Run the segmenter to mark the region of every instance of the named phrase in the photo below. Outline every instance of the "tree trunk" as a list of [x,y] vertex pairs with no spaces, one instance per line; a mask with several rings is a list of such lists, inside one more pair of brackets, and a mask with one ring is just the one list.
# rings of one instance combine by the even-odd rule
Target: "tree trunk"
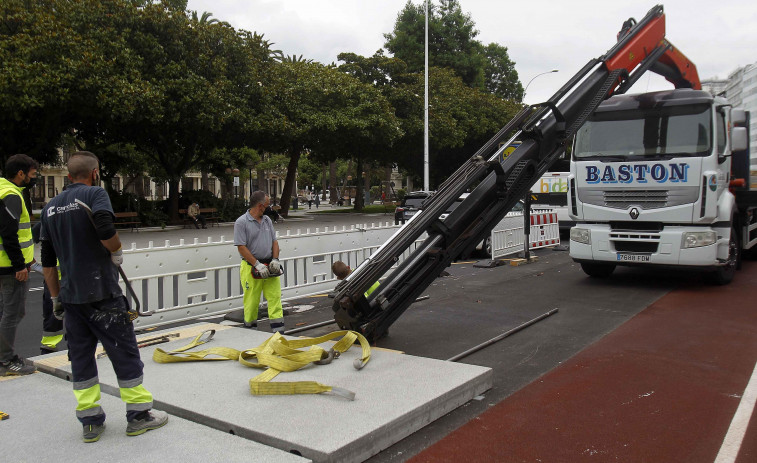
[[298,164],[301,151],[298,149],[292,149],[291,152],[284,185],[281,195],[280,205],[280,209],[279,213],[284,217],[288,217],[288,212],[296,178]]
[[201,180],[200,189],[206,191],[210,190],[209,189],[208,187],[209,179],[208,173],[202,170],[201,175]]
[[329,170],[330,170],[329,174],[330,194],[330,203],[335,204],[338,200],[337,183],[337,179],[336,162],[332,161],[329,165]]
[[358,154],[356,157],[356,170],[355,183],[356,187],[355,200],[355,205],[354,209],[358,212],[362,212],[364,206],[363,189],[363,182],[361,182],[361,177],[363,170],[363,163],[361,158]]
[[387,164],[384,169],[384,181],[382,185],[383,190],[381,191],[384,193],[387,200],[391,200],[392,196],[392,192],[393,190],[391,184],[392,164]]
[[169,179],[169,192],[168,211],[169,219],[171,223],[178,223],[179,221],[178,211],[179,207],[179,186],[181,179],[180,177],[178,178],[173,178]]
[[366,174],[364,178],[364,190],[365,192],[363,196],[365,200],[367,194],[367,199],[365,206],[371,204],[371,200],[370,193],[371,186],[370,163],[367,163],[365,170]]
[[267,193],[268,193],[267,188],[267,183],[265,174],[265,170],[259,168],[258,170],[257,168],[258,189]]
[[322,167],[321,184],[321,202],[325,202],[326,198],[327,178],[327,166],[325,163]]

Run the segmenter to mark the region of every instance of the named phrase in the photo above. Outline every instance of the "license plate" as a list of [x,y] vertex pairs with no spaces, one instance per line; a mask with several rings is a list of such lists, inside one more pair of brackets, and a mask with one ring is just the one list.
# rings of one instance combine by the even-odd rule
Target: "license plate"
[[416,212],[414,211],[406,211],[406,216],[410,217],[414,215],[415,215]]
[[650,262],[651,255],[647,254],[639,254],[621,253],[617,253],[617,261],[622,262]]

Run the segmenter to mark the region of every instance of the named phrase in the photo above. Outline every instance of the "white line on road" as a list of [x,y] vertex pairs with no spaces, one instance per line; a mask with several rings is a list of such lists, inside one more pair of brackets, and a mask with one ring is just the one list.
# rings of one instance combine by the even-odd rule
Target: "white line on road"
[[731,463],[736,461],[739,452],[757,400],[757,363],[749,382],[743,394],[738,408],[733,418],[720,450],[715,460],[715,463]]
[[33,288],[30,288],[29,290],[30,292],[35,291],[39,291],[43,290],[43,287],[37,287]]

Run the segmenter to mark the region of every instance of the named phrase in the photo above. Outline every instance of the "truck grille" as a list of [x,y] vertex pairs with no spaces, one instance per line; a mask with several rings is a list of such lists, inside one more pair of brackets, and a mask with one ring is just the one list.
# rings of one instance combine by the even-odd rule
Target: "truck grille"
[[604,200],[605,206],[620,209],[626,209],[632,206],[639,206],[645,209],[652,209],[666,207],[668,204],[668,190],[611,190],[604,192]]
[[698,186],[685,186],[672,189],[662,190],[606,189],[594,187],[587,187],[581,188],[577,191],[579,201],[592,205],[625,210],[633,206],[640,207],[647,210],[695,203],[699,198],[700,192]]

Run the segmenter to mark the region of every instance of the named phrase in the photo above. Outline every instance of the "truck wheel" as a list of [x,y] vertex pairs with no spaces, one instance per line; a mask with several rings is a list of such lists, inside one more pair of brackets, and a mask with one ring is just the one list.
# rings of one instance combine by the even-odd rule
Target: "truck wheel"
[[489,235],[485,240],[484,239],[483,250],[486,256],[490,258],[492,257],[492,246],[491,235]]
[[612,264],[594,263],[581,263],[582,270],[589,276],[595,278],[605,278],[610,276],[613,272],[616,266],[617,265]]
[[729,241],[729,255],[726,264],[718,268],[712,275],[713,282],[718,285],[724,285],[728,284],[733,280],[736,271],[740,264],[740,246],[736,228],[732,226]]

